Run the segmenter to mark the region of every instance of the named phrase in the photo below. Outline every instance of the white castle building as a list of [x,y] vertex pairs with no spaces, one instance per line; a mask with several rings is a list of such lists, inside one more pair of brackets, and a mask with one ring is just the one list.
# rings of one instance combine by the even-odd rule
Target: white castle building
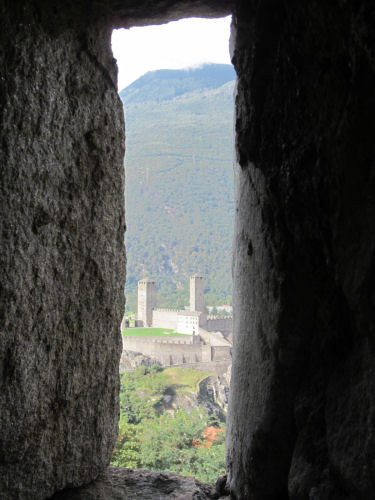
[[225,334],[232,332],[232,317],[224,318],[212,316],[207,316],[205,309],[204,295],[205,277],[198,275],[194,275],[190,277],[190,310],[164,309],[157,308],[156,280],[144,279],[138,282],[138,316],[137,326],[172,329],[181,334],[193,335],[198,334],[202,328],[207,331],[219,331]]

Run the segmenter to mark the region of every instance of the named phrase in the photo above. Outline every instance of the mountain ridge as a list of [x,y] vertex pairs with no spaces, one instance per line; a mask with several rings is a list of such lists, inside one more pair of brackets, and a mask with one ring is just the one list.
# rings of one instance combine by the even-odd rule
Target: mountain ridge
[[[182,69],[162,69],[147,72],[129,85],[119,92],[120,97],[125,104],[129,102],[144,102],[144,100],[155,100],[157,91],[156,101],[160,102],[197,90],[201,91],[204,89],[215,89],[235,79],[235,72],[232,65],[207,63],[197,67]],[[168,85],[164,85],[167,81]]]

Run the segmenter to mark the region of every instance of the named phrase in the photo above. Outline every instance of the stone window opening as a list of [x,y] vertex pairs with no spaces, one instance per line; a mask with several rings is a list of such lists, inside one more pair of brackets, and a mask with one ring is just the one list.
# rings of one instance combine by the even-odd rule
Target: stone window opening
[[[198,324],[198,322],[197,318],[191,317],[192,318],[188,317],[185,319],[186,325],[187,325],[191,323],[195,323]],[[126,161],[127,147],[126,138],[125,141],[125,158],[124,162],[125,168],[125,178],[126,176]],[[126,106],[125,109],[125,130],[127,130],[126,115]],[[228,47],[228,55],[229,53],[229,37],[227,41]],[[196,163],[196,159],[194,154],[194,166]],[[195,327],[194,330],[193,335],[195,335],[196,334]],[[149,169],[147,169],[147,173],[149,177]],[[194,36],[193,32],[191,36]],[[131,192],[130,194],[127,196],[131,196]],[[119,91],[121,90],[119,87]],[[186,342],[183,343],[186,344]]]
[[[122,473],[105,472],[117,437],[120,341],[118,327],[122,315],[125,260],[123,249],[123,117],[116,90],[116,70],[110,47],[111,29],[176,20],[184,16],[219,16],[233,10],[232,59],[237,72],[235,193],[236,203],[233,275],[235,304],[233,366],[227,447],[227,483],[233,498],[244,500],[356,499],[375,499],[374,366],[374,268],[374,174],[375,86],[373,25],[375,13],[372,2],[364,0],[340,2],[282,2],[275,0],[205,0],[69,2],[62,8],[54,2],[2,2],[0,102],[2,250],[0,254],[1,283],[0,380],[1,431],[0,497],[42,500],[70,486],[76,499],[91,496],[83,485],[93,482],[105,497],[112,482],[130,494],[130,487]],[[164,476],[135,472],[146,484],[167,484]],[[138,481],[133,496],[141,497]]]

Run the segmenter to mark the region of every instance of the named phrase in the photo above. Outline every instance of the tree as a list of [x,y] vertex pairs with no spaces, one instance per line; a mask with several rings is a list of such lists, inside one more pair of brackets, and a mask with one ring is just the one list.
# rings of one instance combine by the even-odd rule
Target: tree
[[140,426],[129,424],[125,419],[121,419],[119,423],[119,436],[112,456],[111,463],[112,466],[138,468],[141,466],[140,447],[139,435],[143,429]]

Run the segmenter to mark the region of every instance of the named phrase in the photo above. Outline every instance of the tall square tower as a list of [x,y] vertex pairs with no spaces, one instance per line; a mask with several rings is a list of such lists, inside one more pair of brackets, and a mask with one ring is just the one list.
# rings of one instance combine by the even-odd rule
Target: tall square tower
[[144,327],[152,327],[152,312],[156,305],[156,282],[152,280],[148,279],[143,279],[138,282],[138,304],[137,319],[142,322]]
[[196,311],[204,313],[205,311],[204,297],[205,277],[197,275],[190,276],[190,311]]

